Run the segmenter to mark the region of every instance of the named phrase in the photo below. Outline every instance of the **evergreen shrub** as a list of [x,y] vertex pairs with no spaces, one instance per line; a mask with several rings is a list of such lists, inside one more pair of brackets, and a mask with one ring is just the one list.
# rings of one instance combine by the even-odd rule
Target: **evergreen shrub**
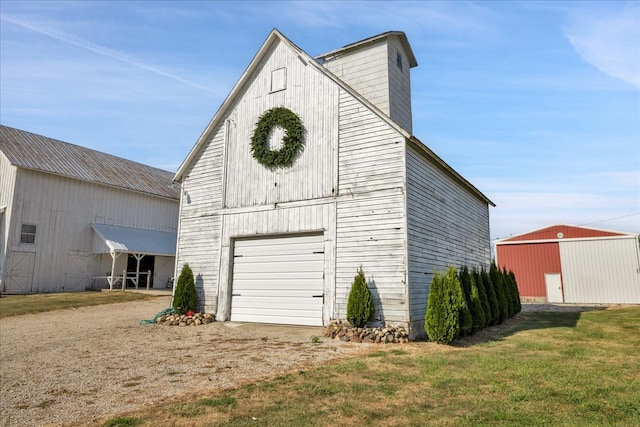
[[461,321],[466,322],[465,310],[468,310],[460,281],[455,267],[450,267],[446,274],[442,275],[435,273],[432,281],[428,298],[428,303],[427,310],[425,314],[425,330],[430,340],[444,344],[449,344],[459,337],[461,330]]
[[462,279],[462,271],[467,267],[462,267],[457,273],[461,289],[463,294],[465,305],[460,312],[460,336],[465,336],[473,334],[475,331],[473,327],[473,316],[470,307],[470,285],[468,280],[464,281]]
[[173,309],[179,314],[184,314],[188,312],[195,312],[197,307],[197,293],[195,287],[194,277],[191,269],[188,264],[185,263],[177,280],[173,301]]
[[496,325],[500,323],[499,319],[500,317],[500,308],[493,284],[489,275],[486,270],[482,267],[480,274],[485,290],[490,308],[491,314],[490,322],[487,324],[490,326]]
[[515,301],[515,314],[516,314],[520,313],[522,309],[520,296],[515,275],[512,271],[508,271],[508,277],[512,287],[514,293]]
[[352,285],[349,295],[347,305],[347,319],[353,327],[364,327],[367,322],[372,319],[375,311],[375,308],[372,295],[367,285],[366,279],[362,269],[362,267],[360,267]]
[[505,268],[499,270],[501,275],[505,290],[505,294],[507,298],[509,315],[510,318],[517,314],[516,309],[515,295],[514,292],[511,281]]
[[510,317],[509,312],[507,295],[506,295],[504,282],[500,271],[497,267],[495,263],[491,263],[489,273],[494,290],[497,299],[498,305],[498,324],[502,323],[505,320]]
[[474,269],[471,274],[475,282],[478,292],[480,301],[484,315],[484,321],[483,328],[491,324],[492,314],[485,286],[484,285],[480,271]]
[[459,272],[460,281],[464,290],[468,307],[471,314],[472,324],[471,333],[475,333],[484,327],[486,323],[484,311],[480,297],[479,291],[473,275],[466,266],[463,266]]

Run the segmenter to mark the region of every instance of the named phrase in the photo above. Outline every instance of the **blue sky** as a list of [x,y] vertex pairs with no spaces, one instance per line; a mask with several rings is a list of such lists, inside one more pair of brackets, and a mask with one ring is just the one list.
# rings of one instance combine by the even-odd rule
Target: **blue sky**
[[434,2],[249,2],[146,2],[37,2],[0,0],[0,121],[6,125],[175,171],[272,29],[276,28],[312,57],[388,30],[405,31],[420,65],[412,70],[414,134],[498,205],[490,211],[492,240],[556,223],[564,223],[640,233],[640,3],[635,1]]

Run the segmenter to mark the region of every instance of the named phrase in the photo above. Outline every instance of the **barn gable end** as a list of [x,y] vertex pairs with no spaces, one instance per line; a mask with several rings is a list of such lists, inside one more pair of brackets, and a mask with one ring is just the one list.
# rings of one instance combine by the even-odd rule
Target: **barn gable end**
[[517,235],[500,240],[503,242],[511,242],[533,240],[531,241],[548,240],[553,240],[565,238],[588,238],[595,237],[618,236],[622,236],[626,234],[607,230],[562,224],[557,224]]

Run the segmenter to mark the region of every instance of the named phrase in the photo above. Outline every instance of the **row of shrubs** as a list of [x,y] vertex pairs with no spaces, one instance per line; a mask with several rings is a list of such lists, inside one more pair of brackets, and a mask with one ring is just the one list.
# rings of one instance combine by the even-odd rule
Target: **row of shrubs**
[[458,271],[455,267],[450,267],[445,274],[436,273],[433,278],[428,298],[428,304],[425,316],[425,330],[430,340],[435,342],[448,344],[463,336],[471,335],[485,327],[497,325],[514,316],[521,311],[520,297],[515,276],[512,271],[500,270],[493,262],[488,272],[483,268],[470,270],[465,266]]
[[[440,343],[450,343],[462,336],[471,335],[485,327],[499,324],[521,312],[520,297],[514,273],[499,269],[493,262],[488,272],[484,269],[471,271],[465,266],[459,270],[451,266],[445,274],[435,273],[431,283],[425,320],[425,330],[430,340]],[[374,317],[374,302],[361,267],[354,279],[347,303],[347,319],[354,327],[362,327]],[[192,270],[185,263],[177,281],[173,301],[173,309],[180,314],[196,310],[197,297]]]

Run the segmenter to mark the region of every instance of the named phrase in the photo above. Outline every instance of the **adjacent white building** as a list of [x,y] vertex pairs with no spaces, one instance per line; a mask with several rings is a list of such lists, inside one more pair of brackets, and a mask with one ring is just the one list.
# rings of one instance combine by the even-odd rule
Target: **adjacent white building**
[[[413,337],[424,336],[423,324],[430,282],[435,271],[445,270],[449,265],[488,266],[490,261],[489,208],[493,203],[412,134],[410,69],[418,65],[404,32],[387,32],[313,58],[296,46],[276,30],[272,31],[178,170],[175,179],[182,187],[176,266],[176,275],[187,262],[194,272],[203,310],[217,314],[217,320],[248,321],[322,326],[332,319],[345,318],[348,294],[358,269],[362,267],[376,302],[376,321],[408,326]],[[291,165],[273,168],[264,167],[251,152],[251,140],[260,117],[274,107],[283,107],[297,116],[305,128],[304,145]],[[267,145],[271,151],[281,150],[286,130],[274,125]]]
[[147,272],[151,271],[150,286],[165,288],[175,266],[175,246],[179,207],[179,189],[172,181],[172,173],[92,150],[6,126],[0,126],[0,291],[14,294],[47,292],[82,291],[90,287],[121,286],[123,273],[127,271],[126,285],[147,287]]

